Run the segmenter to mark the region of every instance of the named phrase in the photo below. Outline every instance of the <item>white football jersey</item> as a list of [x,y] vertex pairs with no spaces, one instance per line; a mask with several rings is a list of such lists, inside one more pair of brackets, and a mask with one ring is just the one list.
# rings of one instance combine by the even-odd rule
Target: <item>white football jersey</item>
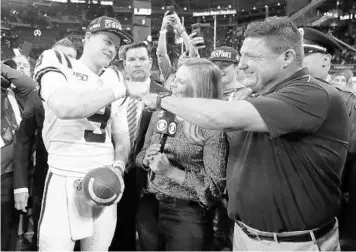
[[[85,119],[61,120],[47,105],[47,100],[55,90],[66,85],[72,89],[98,89],[99,93],[101,88],[106,85],[123,85],[118,82],[123,81],[123,77],[119,73],[112,69],[108,69],[99,76],[87,68],[84,64],[77,60],[70,59],[64,54],[54,50],[47,50],[42,54],[38,60],[35,68],[34,77],[40,86],[39,92],[44,101],[45,117],[42,134],[45,146],[48,152],[48,163],[50,168],[54,173],[66,175],[74,174],[72,175],[84,174],[92,169],[112,164],[114,160],[114,149],[112,141],[112,131],[111,126],[112,118],[116,116],[119,111],[119,102],[117,101],[102,109],[95,114]],[[44,74],[51,71],[59,72],[64,75],[67,81],[61,85],[51,85],[51,83],[41,83],[41,79]],[[63,99],[63,103],[67,102]]]

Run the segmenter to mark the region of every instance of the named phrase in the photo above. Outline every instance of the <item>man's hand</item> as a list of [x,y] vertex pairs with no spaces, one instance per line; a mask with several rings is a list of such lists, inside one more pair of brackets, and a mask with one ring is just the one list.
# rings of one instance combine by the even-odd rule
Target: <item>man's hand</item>
[[157,98],[158,96],[159,95],[151,93],[153,94],[149,94],[143,97],[142,98],[143,103],[150,109],[151,109],[155,110],[156,108]]
[[23,192],[19,193],[15,193],[14,195],[15,207],[17,210],[20,210],[26,213],[27,211],[26,209],[28,202],[29,193],[27,192]]
[[175,169],[170,163],[165,153],[158,153],[158,154],[154,156],[153,160],[151,161],[149,166],[154,173],[168,177],[171,172]]

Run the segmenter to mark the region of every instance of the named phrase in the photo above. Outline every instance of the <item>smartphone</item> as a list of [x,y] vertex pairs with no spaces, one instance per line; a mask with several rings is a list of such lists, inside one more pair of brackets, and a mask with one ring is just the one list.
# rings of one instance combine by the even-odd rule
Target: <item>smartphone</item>
[[[204,40],[203,34],[199,25],[195,24],[193,24],[192,27],[192,33],[195,33],[196,34],[195,37],[203,37]],[[197,46],[205,46],[205,43],[199,43],[201,44],[197,44]]]
[[166,15],[170,15],[174,13],[174,6],[166,6],[166,11],[168,11],[168,14]]

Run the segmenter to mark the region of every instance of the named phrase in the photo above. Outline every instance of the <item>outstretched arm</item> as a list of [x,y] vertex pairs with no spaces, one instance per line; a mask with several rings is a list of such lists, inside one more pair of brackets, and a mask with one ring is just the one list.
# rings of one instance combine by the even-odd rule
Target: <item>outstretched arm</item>
[[[208,129],[230,131],[238,130],[267,132],[267,127],[259,113],[253,105],[246,101],[234,101],[228,102],[220,100],[187,98],[183,98],[170,96],[162,99],[161,107],[181,117],[195,125]],[[156,95],[151,94],[151,95],[144,97],[143,100],[149,107],[155,108],[156,104]]]
[[37,86],[35,81],[33,80],[28,76],[19,71],[15,70],[8,66],[2,63],[1,64],[1,76],[8,80],[14,85],[15,85],[17,90],[20,95],[26,95],[29,93]]

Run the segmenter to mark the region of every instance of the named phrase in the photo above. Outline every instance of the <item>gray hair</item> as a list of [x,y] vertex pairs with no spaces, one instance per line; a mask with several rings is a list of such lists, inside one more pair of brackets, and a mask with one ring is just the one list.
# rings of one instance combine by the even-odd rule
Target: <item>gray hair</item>
[[265,37],[267,44],[273,52],[278,53],[282,53],[289,49],[293,49],[296,54],[296,62],[301,65],[303,60],[304,52],[303,54],[302,40],[302,36],[296,25],[287,17],[270,17],[262,21],[256,21],[249,24],[244,34],[244,38],[251,37]]

